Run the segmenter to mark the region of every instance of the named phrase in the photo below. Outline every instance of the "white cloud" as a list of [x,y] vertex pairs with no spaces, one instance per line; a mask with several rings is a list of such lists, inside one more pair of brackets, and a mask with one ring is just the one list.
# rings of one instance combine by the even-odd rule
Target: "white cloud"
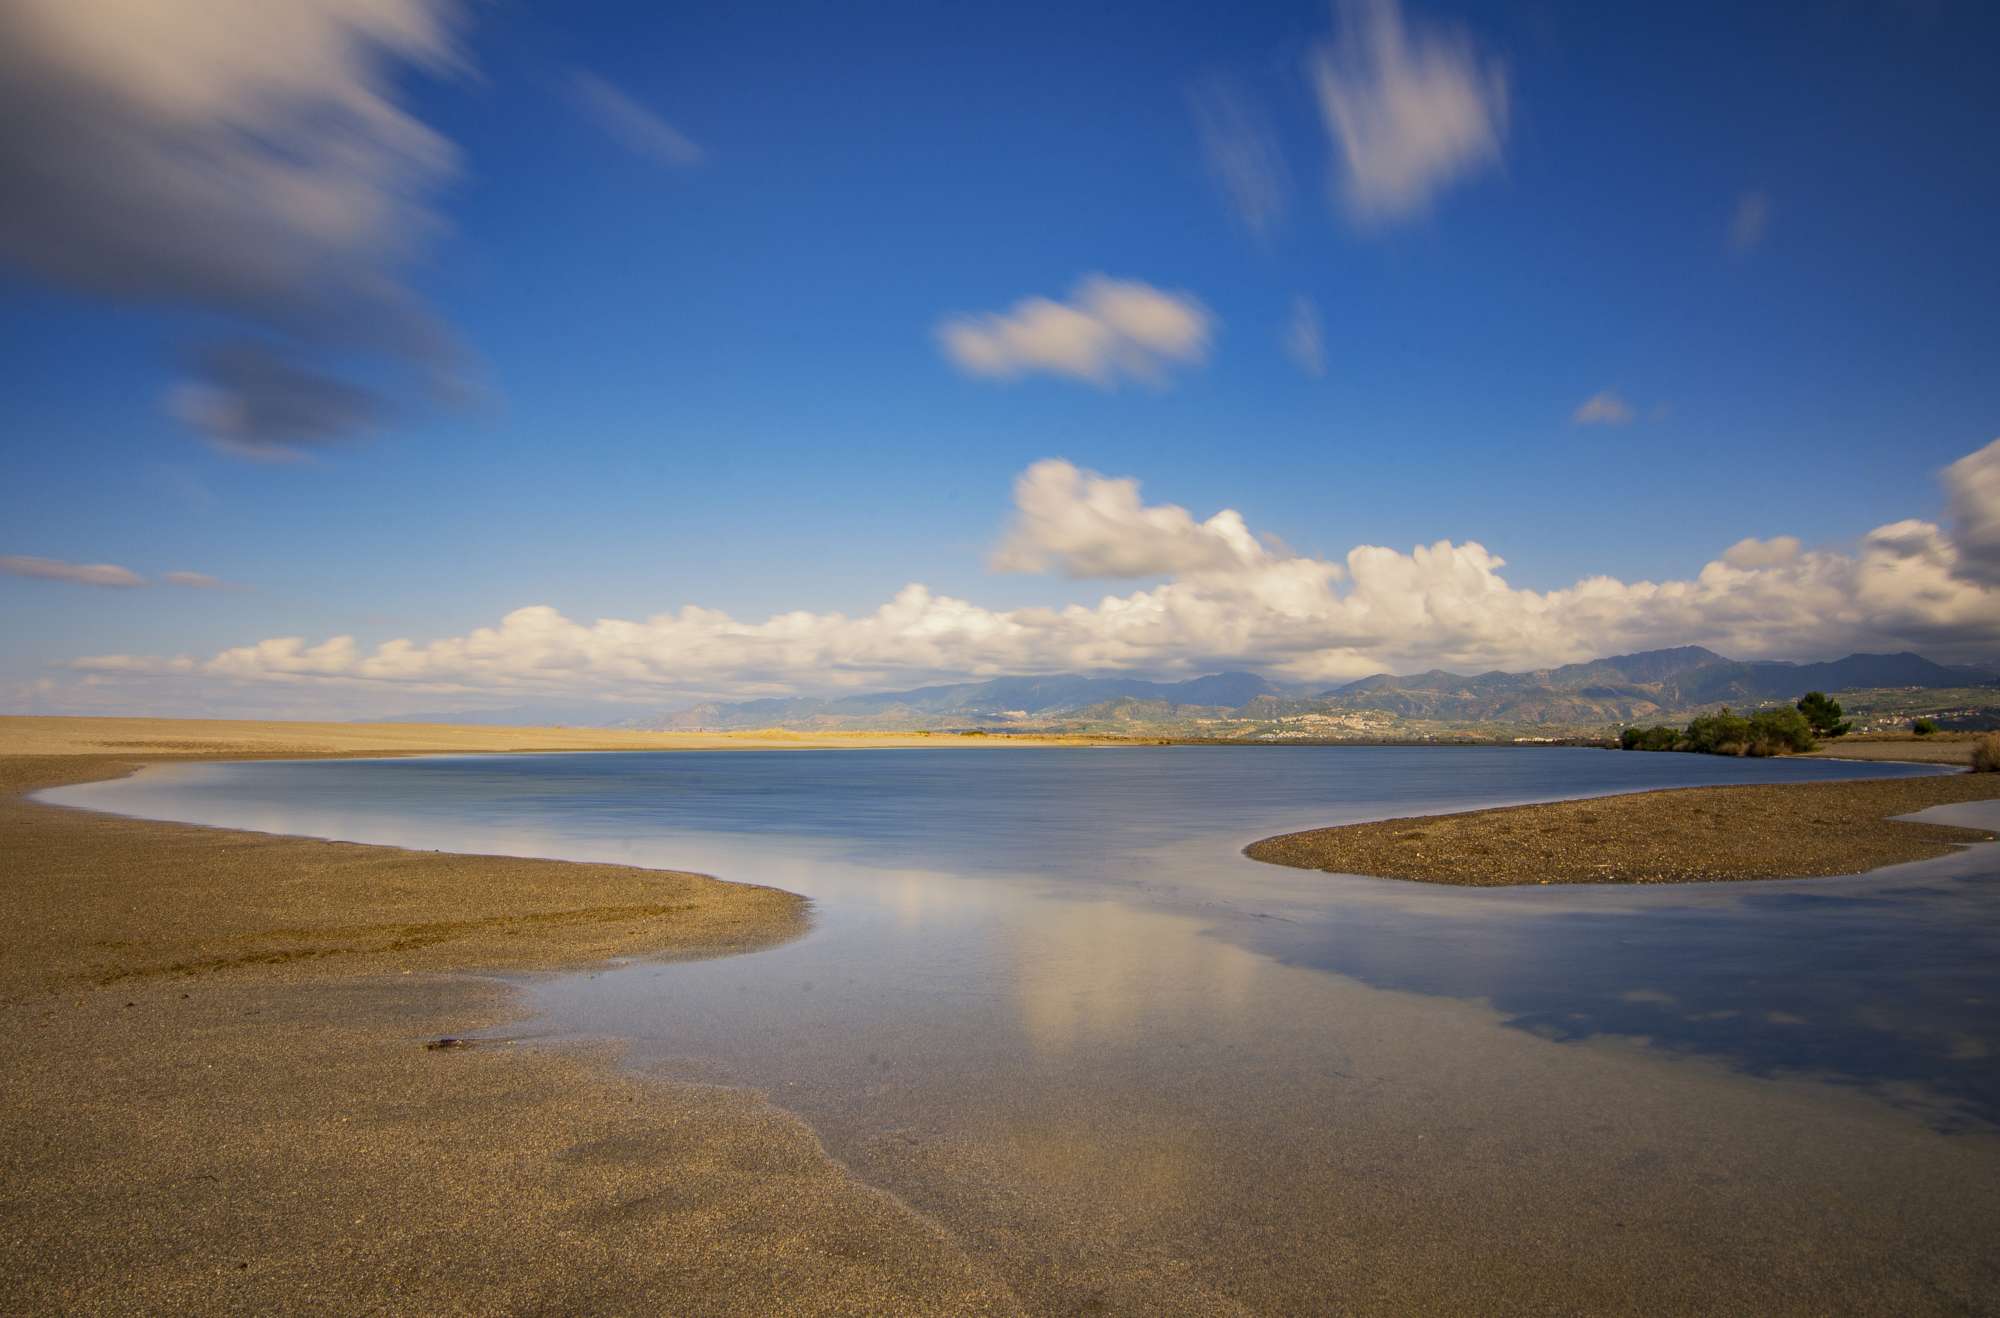
[[[285,349],[265,348],[265,366],[291,352],[363,353],[419,371],[434,394],[452,392],[461,354],[452,335],[399,280],[398,273],[440,226],[428,198],[459,164],[452,145],[397,105],[393,83],[396,66],[454,67],[456,5],[447,0],[204,0],[199,4],[163,4],[153,0],[16,0],[0,8],[0,189],[9,197],[0,226],[0,256],[52,281],[107,297],[227,315],[287,340]],[[203,362],[194,373],[215,406],[192,413],[195,421],[226,414],[243,423],[229,438],[239,449],[322,437],[330,416],[271,404],[256,386],[298,381],[306,368],[255,371],[234,383],[212,379]],[[304,415],[308,433],[285,433],[281,424]],[[281,423],[276,431],[248,424],[261,419]]]
[[1722,562],[1730,567],[1740,569],[1758,569],[1782,567],[1797,562],[1802,552],[1802,543],[1797,537],[1780,535],[1769,539],[1746,538],[1731,546],[1723,555]]
[[1761,191],[1751,191],[1740,195],[1732,216],[1729,237],[1730,248],[1739,253],[1746,252],[1760,245],[1767,233],[1771,214],[1771,204],[1768,195]]
[[1229,80],[1214,77],[1191,89],[1189,100],[1204,158],[1211,175],[1238,220],[1253,234],[1264,235],[1283,220],[1289,201],[1291,178],[1277,136],[1266,116],[1243,89]]
[[1084,605],[993,610],[912,584],[868,615],[794,611],[753,623],[695,606],[641,620],[573,621],[545,605],[515,610],[492,627],[427,642],[397,640],[366,650],[351,637],[271,639],[201,659],[102,655],[72,665],[103,680],[184,678],[257,686],[273,682],[363,692],[371,702],[398,692],[673,698],[861,688],[955,676],[1090,670],[1190,673],[1243,664],[1296,680],[1333,682],[1383,670],[1530,668],[1638,649],[1697,642],[1740,657],[1822,657],[1857,649],[1917,648],[1943,658],[1988,658],[2000,644],[2000,585],[1978,575],[2000,510],[1993,445],[1947,471],[1956,533],[1919,519],[1891,523],[1866,534],[1852,550],[1806,549],[1789,537],[1739,542],[1689,580],[1626,582],[1598,575],[1549,592],[1515,588],[1503,578],[1504,560],[1478,543],[1442,540],[1405,551],[1363,544],[1337,562],[1280,551],[1258,540],[1233,511],[1198,521],[1183,508],[1144,504],[1133,481],[1099,478],[1058,460],[1035,464],[1016,485],[1017,517],[997,556],[1001,566],[1089,575],[1168,575],[1164,583]]
[[1168,293],[1149,284],[1092,274],[1080,281],[1066,304],[1041,297],[1024,298],[1005,313],[949,316],[936,330],[943,352],[960,368],[975,375],[1009,378],[1041,370],[1111,388],[1123,380],[1158,381],[1169,366],[1198,364],[1205,359],[1215,322],[1203,304],[1185,293]]
[[1308,62],[1325,125],[1339,155],[1340,194],[1351,219],[1365,225],[1386,223],[1424,213],[1445,188],[1499,162],[1507,127],[1509,96],[1505,67],[1479,53],[1463,30],[1405,22],[1397,0],[1351,0],[1343,6],[1339,40],[1316,49]]
[[1294,298],[1283,336],[1283,344],[1287,355],[1305,374],[1314,378],[1323,377],[1326,371],[1322,325],[1317,307],[1311,299],[1299,294]]
[[1952,539],[1960,554],[1958,569],[1963,578],[2000,587],[2000,438],[1945,468],[1943,478],[1947,493],[1947,514],[1952,523]]
[[110,564],[79,564],[32,556],[0,556],[0,573],[23,577],[103,587],[130,588],[145,585],[144,579],[127,568]]
[[571,93],[579,109],[628,150],[655,162],[679,168],[691,167],[700,164],[706,156],[701,147],[664,119],[603,78],[578,70],[571,77]]
[[1143,505],[1136,480],[1105,478],[1059,459],[1036,462],[1016,480],[1014,492],[1016,511],[1014,523],[990,559],[994,570],[1012,572],[1061,572],[1073,578],[1123,578],[1188,575],[1239,570],[1265,560],[1266,552],[1234,510],[1224,510],[1201,523],[1179,505]]
[[1630,423],[1636,417],[1633,407],[1615,391],[1602,391],[1592,396],[1577,407],[1572,414],[1572,422],[1579,425],[1601,425],[1622,426]]

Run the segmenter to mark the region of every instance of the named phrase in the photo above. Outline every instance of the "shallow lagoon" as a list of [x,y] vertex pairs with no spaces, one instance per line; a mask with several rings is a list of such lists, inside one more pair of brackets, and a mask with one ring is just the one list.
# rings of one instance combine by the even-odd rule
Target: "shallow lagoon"
[[[1051,1307],[1098,1302],[1137,1307],[1190,1293],[1280,1309],[1336,1293],[1361,1307],[1503,1295],[1525,1305],[1705,1304],[1721,1293],[1792,1303],[1828,1284],[1890,1304],[1992,1300],[1994,1280],[1979,1262],[2000,1176],[2000,861],[1989,848],[1853,879],[1658,888],[1448,889],[1264,867],[1238,854],[1255,837],[1334,822],[1665,786],[1922,773],[1897,766],[1499,748],[1202,747],[561,755],[172,766],[51,798],[146,816],[410,846],[652,864],[785,887],[815,900],[811,934],[761,954],[524,980],[533,1033],[625,1039],[632,1059],[676,1078],[755,1086],[812,1121],[834,1154],[996,1259],[1021,1293]],[[1647,1264],[1619,1234],[1644,1229]]]

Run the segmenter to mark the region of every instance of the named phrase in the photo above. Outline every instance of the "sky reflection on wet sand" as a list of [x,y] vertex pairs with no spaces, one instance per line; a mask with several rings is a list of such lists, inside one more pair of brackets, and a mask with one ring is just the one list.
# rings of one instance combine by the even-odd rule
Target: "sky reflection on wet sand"
[[1989,847],[1855,879],[1654,889],[1447,890],[1262,867],[1237,853],[1252,837],[1308,823],[1692,782],[1881,775],[1883,766],[1726,764],[1695,758],[1594,752],[1287,750],[808,753],[495,758],[177,767],[55,798],[138,814],[395,844],[668,865],[787,888],[815,899],[814,932],[764,953],[693,963],[649,963],[523,982],[540,1030],[627,1039],[633,1061],[681,1079],[756,1086],[812,1121],[837,1157],[1002,1259],[1016,1285],[1045,1303],[1185,1304],[1189,1293],[1280,1309],[1329,1292],[1447,1303],[1476,1293],[1525,1304],[1699,1306],[1720,1293],[1785,1307],[1817,1294],[1912,1307],[1995,1299],[1979,1242],[2000,1219],[1999,868]]

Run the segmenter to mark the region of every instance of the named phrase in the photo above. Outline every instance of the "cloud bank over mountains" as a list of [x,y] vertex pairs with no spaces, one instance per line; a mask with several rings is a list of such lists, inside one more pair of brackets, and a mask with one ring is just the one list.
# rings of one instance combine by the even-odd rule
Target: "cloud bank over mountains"
[[462,636],[361,647],[351,636],[271,638],[201,659],[111,655],[79,659],[71,667],[102,679],[175,677],[211,684],[316,684],[381,694],[396,690],[514,698],[555,695],[649,700],[857,689],[933,678],[1078,671],[1125,671],[1167,675],[1252,666],[1284,679],[1333,682],[1385,670],[1529,668],[1666,645],[1703,644],[1742,657],[1792,657],[1911,647],[1943,657],[1989,658],[2000,645],[2000,439],[1943,471],[1949,526],[1910,519],[1872,529],[1851,549],[1808,549],[1791,536],[1740,540],[1689,580],[1627,582],[1596,575],[1551,592],[1516,588],[1503,577],[1504,559],[1478,543],[1441,540],[1406,551],[1362,544],[1337,561],[1295,554],[1258,537],[1233,509],[1202,519],[1176,505],[1144,503],[1137,481],[1100,476],[1054,458],[1034,465],[1016,481],[1014,518],[992,558],[998,569],[1152,581],[1089,605],[994,610],[911,583],[873,612],[858,616],[798,610],[753,623],[694,605],[641,620],[573,621],[549,606],[528,606]]

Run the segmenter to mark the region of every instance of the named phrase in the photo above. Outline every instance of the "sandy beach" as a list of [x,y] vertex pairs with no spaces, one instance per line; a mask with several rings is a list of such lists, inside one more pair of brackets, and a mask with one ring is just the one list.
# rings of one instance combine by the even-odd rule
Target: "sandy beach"
[[1464,886],[1602,883],[1651,884],[1834,876],[1939,856],[1968,843],[1995,840],[1988,831],[1894,819],[1937,805],[2000,798],[2000,774],[1962,774],[1902,779],[1690,788],[1358,824],[1279,835],[1247,846],[1251,858],[1292,867]]
[[1815,750],[1805,753],[1805,758],[1826,758],[1854,760],[1969,765],[1979,735],[1968,733],[1957,734],[1941,733],[1927,738],[1908,736],[1855,736],[1823,741]]
[[[1293,1311],[1311,1295],[1345,1294],[1357,1311],[1613,1309],[1646,1292],[1660,1311],[1701,1312],[1715,1278],[1662,1265],[1600,1225],[1608,1212],[1654,1223],[1663,1257],[1709,1256],[1768,1311],[1813,1311],[1837,1294],[1882,1308],[1941,1308],[1984,1293],[1964,1238],[1991,1210],[1979,1169],[1905,1116],[1802,1096],[1656,1058],[1604,1059],[1495,1025],[1486,1008],[1373,990],[1299,969],[1296,993],[1329,1020],[1424,1020],[1455,1062],[1443,1070],[1398,1027],[1354,1032],[1346,1065],[1377,1080],[1343,1092],[1345,1121],[1276,1141],[1254,1092],[1228,1125],[1197,1135],[1153,1090],[1153,1072],[1075,1096],[1075,1126],[1025,1127],[998,1110],[979,1140],[882,1136],[843,1166],[803,1121],[754,1092],[667,1081],[620,1068],[618,1046],[509,1038],[519,999],[486,972],[590,967],[617,955],[712,956],[773,946],[805,930],[811,911],[789,893],[669,871],[410,851],[118,818],[23,800],[35,788],[120,774],[145,759],[309,754],[338,734],[343,755],[462,748],[429,743],[378,748],[344,726],[110,728],[75,722],[89,738],[184,742],[174,749],[0,758],[7,957],[0,965],[0,1062],[10,1079],[0,1151],[0,1307],[10,1311],[490,1311],[912,1313]],[[1854,1204],[1906,1194],[1934,1237],[1913,1260],[1904,1241],[1833,1255]],[[1738,1216],[1697,1210],[1754,1166],[1759,1191]],[[1232,1070],[1221,1054],[1176,1063],[1184,1073]],[[1663,1171],[1632,1180],[1631,1159],[1660,1158]],[[1234,1200],[1245,1167],[1264,1195]],[[1526,1077],[1502,1094],[1479,1077]]]
[[467,749],[513,747],[512,732],[393,729],[376,739],[347,725],[162,725],[165,720],[0,720],[0,833],[7,955],[0,963],[0,1067],[9,1077],[0,1163],[0,1307],[10,1312],[619,1310],[768,1312],[812,1295],[823,1312],[1011,1312],[1007,1290],[920,1216],[844,1172],[802,1123],[749,1093],[652,1082],[614,1070],[615,1049],[426,1046],[504,1026],[516,1010],[511,993],[478,972],[584,966],[625,954],[716,956],[798,936],[810,918],[801,899],[766,888],[622,867],[422,853],[116,818],[25,801],[34,789],[127,773],[139,761],[114,754],[23,755],[22,748],[141,740],[140,757]]

